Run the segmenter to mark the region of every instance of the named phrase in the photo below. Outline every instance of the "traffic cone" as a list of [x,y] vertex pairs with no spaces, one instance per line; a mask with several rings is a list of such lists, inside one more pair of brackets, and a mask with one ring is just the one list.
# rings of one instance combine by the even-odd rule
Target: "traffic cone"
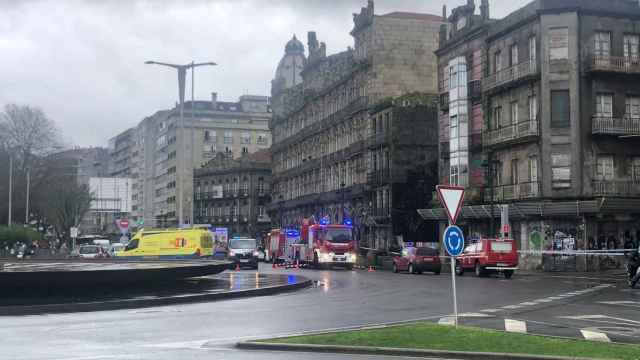
[[240,267],[239,263],[237,263],[235,269],[235,271],[240,271],[241,270]]
[[370,265],[368,269],[368,272],[374,272],[375,271],[374,267]]

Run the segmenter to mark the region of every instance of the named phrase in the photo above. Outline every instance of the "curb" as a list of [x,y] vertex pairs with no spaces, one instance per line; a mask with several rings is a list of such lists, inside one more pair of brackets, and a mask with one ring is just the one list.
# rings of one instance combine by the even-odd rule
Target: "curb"
[[236,343],[236,347],[240,349],[249,350],[289,351],[302,352],[331,353],[368,355],[400,356],[411,357],[431,357],[450,358],[470,360],[595,360],[592,358],[562,357],[538,355],[515,354],[503,353],[477,352],[455,351],[403,348],[372,347],[364,346],[349,346],[327,345],[301,344],[288,344],[249,341]]
[[186,294],[150,299],[138,299],[134,298],[130,299],[72,303],[48,304],[36,305],[18,305],[0,306],[0,316],[8,316],[35,315],[47,313],[69,313],[141,308],[177,304],[203,302],[249,297],[271,295],[293,291],[309,287],[313,284],[312,280],[302,278],[303,280],[294,284],[278,285],[255,289],[217,293],[199,294],[192,295]]

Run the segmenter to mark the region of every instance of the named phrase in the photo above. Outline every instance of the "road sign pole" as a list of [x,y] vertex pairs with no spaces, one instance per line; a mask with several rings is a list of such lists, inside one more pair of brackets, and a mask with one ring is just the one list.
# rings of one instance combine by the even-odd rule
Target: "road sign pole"
[[[457,297],[456,285],[455,276],[456,276],[455,271],[455,258],[456,257],[452,256],[450,258],[451,268],[452,290],[453,298],[454,320],[454,324],[457,329],[458,326],[458,318]],[[451,223],[449,220],[449,225],[450,227]]]

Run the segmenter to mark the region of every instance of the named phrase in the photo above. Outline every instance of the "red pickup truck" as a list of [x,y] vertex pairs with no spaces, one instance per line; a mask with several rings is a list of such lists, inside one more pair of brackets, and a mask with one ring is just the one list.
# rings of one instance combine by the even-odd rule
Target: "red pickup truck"
[[473,270],[478,277],[482,277],[492,272],[498,272],[503,274],[507,279],[511,278],[518,265],[518,259],[517,246],[515,240],[511,239],[482,239],[467,246],[464,251],[456,260],[456,273],[461,276],[467,271]]

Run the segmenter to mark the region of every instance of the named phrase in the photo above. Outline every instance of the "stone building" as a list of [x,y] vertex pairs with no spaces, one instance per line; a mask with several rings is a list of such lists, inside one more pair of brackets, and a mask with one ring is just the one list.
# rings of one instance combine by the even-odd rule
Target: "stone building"
[[[462,214],[464,229],[471,236],[495,234],[499,225],[518,241],[523,250],[621,247],[627,237],[637,241],[640,236],[640,218],[636,210],[640,204],[640,142],[640,89],[636,77],[640,74],[639,45],[640,6],[636,0],[537,0],[499,20],[489,20],[488,1],[482,1],[480,20],[466,8],[475,6],[473,1],[453,11],[446,31],[447,37],[438,51],[440,72],[444,83],[449,83],[448,109],[441,105],[441,128],[448,128],[450,150],[441,157],[441,181],[462,185],[472,190]],[[455,170],[453,137],[458,138],[458,159],[468,150],[469,165]],[[440,208],[420,212],[426,219],[445,220]],[[472,119],[468,124],[453,120],[456,111],[465,109]],[[482,155],[474,147],[472,135],[480,130]],[[458,73],[456,89],[464,98],[453,99],[454,88],[450,77]],[[472,93],[471,82],[481,78],[481,94]],[[459,29],[464,14],[472,27]],[[588,265],[574,262],[560,265],[574,268]],[[508,214],[508,224],[500,220],[500,213]],[[543,261],[536,266],[551,267]],[[441,147],[448,139],[440,138]]]
[[271,144],[271,137],[268,123],[271,116],[270,98],[266,96],[242,95],[237,102],[219,101],[216,93],[212,93],[211,101],[184,102],[184,133],[180,129],[179,106],[168,110],[159,111],[143,120],[134,128],[127,130],[112,140],[114,147],[112,163],[116,164],[113,171],[130,174],[133,180],[132,189],[132,223],[139,223],[147,227],[157,226],[161,223],[166,226],[177,226],[179,208],[178,203],[182,198],[184,223],[188,224],[192,223],[193,201],[193,170],[200,167],[213,158],[216,153],[223,152],[233,157],[239,157],[243,154],[252,153],[262,149],[268,149]]
[[[374,16],[374,2],[369,0],[366,6],[353,16],[354,26],[350,34],[354,39],[354,47],[333,55],[326,55],[326,45],[318,41],[316,32],[309,32],[307,38],[308,56],[304,58],[304,45],[294,37],[285,47],[285,54],[279,65],[272,83],[272,104],[274,112],[270,126],[273,136],[273,201],[271,209],[272,216],[281,212],[284,225],[296,226],[305,218],[329,216],[333,222],[342,222],[347,216],[353,220],[358,236],[365,241],[370,239],[362,234],[372,222],[368,215],[371,211],[367,172],[374,169],[366,141],[373,128],[370,110],[386,99],[398,97],[410,93],[437,94],[436,58],[433,52],[438,46],[438,30],[444,19],[436,15],[397,12]],[[384,238],[374,245],[386,248],[392,239]]]
[[194,171],[194,186],[195,222],[201,224],[209,224],[217,228],[227,228],[230,235],[247,236],[259,239],[270,230],[271,221],[266,211],[266,207],[270,203],[271,163],[271,158],[269,150],[261,150],[251,154],[243,154],[238,158],[234,158],[224,153],[219,153],[201,168]]

